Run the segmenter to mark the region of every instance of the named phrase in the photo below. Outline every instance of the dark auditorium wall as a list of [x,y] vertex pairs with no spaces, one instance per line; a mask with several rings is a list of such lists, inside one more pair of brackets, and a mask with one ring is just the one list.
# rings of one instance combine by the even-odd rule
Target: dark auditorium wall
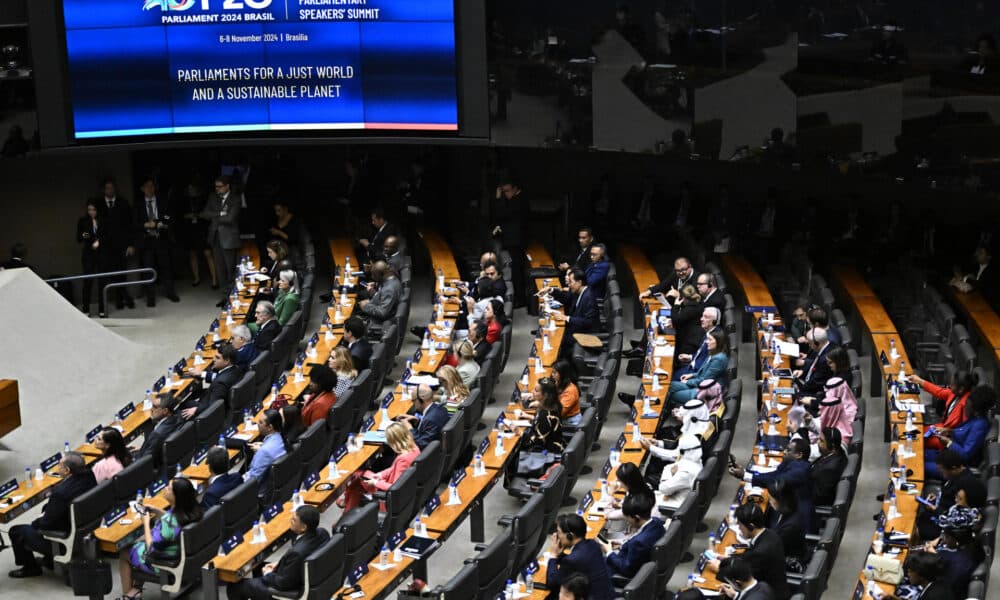
[[79,151],[70,153],[33,155],[28,158],[0,160],[0,241],[0,256],[6,257],[12,244],[18,241],[25,243],[29,249],[28,262],[36,266],[43,276],[81,273],[80,250],[75,240],[76,220],[84,214],[86,200],[101,195],[101,181],[104,176],[112,176],[118,181],[121,195],[133,200],[135,194],[132,190],[131,158],[128,152]]

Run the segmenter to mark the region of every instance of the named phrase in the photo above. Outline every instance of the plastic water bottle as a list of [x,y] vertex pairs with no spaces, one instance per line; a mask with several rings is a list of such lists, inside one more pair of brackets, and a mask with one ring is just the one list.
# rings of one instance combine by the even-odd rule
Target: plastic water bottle
[[890,356],[893,357],[899,356],[898,355],[894,338],[890,338]]
[[379,562],[379,566],[385,568],[389,566],[390,562],[390,551],[387,545],[383,545],[380,553]]
[[355,449],[355,437],[354,433],[349,433],[348,436],[347,442],[347,446],[348,450],[353,452]]
[[875,578],[874,574],[874,570],[872,566],[866,566],[866,579],[867,581],[866,590],[869,596],[873,598],[878,598],[878,589]]
[[505,586],[505,600],[514,600],[516,596],[516,591],[514,583],[512,580],[508,579]]
[[653,412],[649,396],[644,396],[643,401],[642,413],[645,415]]
[[425,331],[421,344],[421,349],[426,350],[430,348],[429,334]]
[[252,428],[253,424],[253,420],[250,414],[249,409],[244,409],[243,414],[243,419],[244,429],[248,429]]
[[461,501],[457,485],[453,483],[449,483],[449,502],[454,503],[460,503]]
[[757,452],[758,450],[757,459],[757,464],[760,466],[765,466],[767,462],[766,450],[763,443],[759,442],[757,446]]
[[494,447],[494,451],[496,456],[503,456],[504,452],[503,438],[498,429],[497,432],[496,441]]
[[175,476],[180,476],[182,472],[183,469],[181,463],[177,462],[175,466]]
[[414,531],[415,535],[425,537],[427,533],[426,525],[422,522],[419,516],[416,516],[414,523]]
[[144,490],[140,488],[138,491],[137,489],[135,501],[136,506],[141,506],[143,502],[144,498]]
[[25,468],[26,480],[26,488],[33,488],[32,468],[29,466]]
[[255,520],[253,526],[254,534],[253,541],[258,543],[262,542],[266,540],[266,536],[264,532],[263,526],[259,520]]
[[334,458],[331,454],[328,464],[328,471],[327,480],[331,481],[335,480],[338,474],[337,464]]
[[173,381],[175,374],[174,370],[173,370],[172,366],[171,366],[166,369],[165,378],[165,380],[168,384]]
[[714,532],[709,533],[707,550],[714,552],[716,545],[716,538]]
[[689,574],[687,578],[687,583],[686,588],[689,589],[693,589],[695,586],[695,575],[693,574]]
[[292,494],[292,509],[297,509],[305,503],[302,500],[299,490],[294,490]]
[[392,420],[389,413],[387,406],[382,406],[381,411],[381,421],[384,423],[390,423]]
[[272,401],[277,399],[279,391],[279,387],[276,383],[272,385]]
[[529,595],[533,594],[534,588],[534,573],[527,573],[525,577],[525,592]]
[[70,443],[67,441],[64,442],[63,450],[63,454],[64,456],[70,452]]
[[905,432],[913,431],[914,427],[914,419],[912,409],[908,409],[906,414],[905,423]]
[[152,409],[152,395],[151,390],[146,389],[143,404],[143,410],[148,411]]
[[226,444],[224,435],[220,434],[218,437],[218,443],[217,445],[222,448],[226,448]]
[[881,555],[883,551],[884,531],[883,527],[877,527],[876,534],[874,542],[873,540],[872,548],[875,553]]
[[638,443],[642,437],[642,435],[637,422],[633,420],[632,425],[632,443]]
[[474,458],[474,470],[476,474],[480,474],[484,472],[484,468],[483,459],[481,454],[477,453]]
[[736,520],[735,513],[738,506],[737,504],[731,504],[729,508],[728,518],[730,527],[735,526]]
[[900,365],[898,377],[898,382],[902,383],[906,381],[905,365],[905,361],[900,361]]
[[345,259],[344,274],[345,278],[349,277],[350,274],[352,270],[350,256],[346,256]]

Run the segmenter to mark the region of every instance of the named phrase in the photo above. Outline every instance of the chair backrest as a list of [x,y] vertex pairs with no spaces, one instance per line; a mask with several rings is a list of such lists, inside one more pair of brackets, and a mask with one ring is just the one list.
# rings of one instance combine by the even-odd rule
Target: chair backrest
[[437,598],[441,600],[470,600],[478,597],[479,590],[478,583],[478,566],[474,561],[466,563],[447,583],[435,589]]
[[687,545],[682,543],[683,530],[682,523],[675,518],[668,526],[664,535],[654,546],[651,558],[656,563],[656,584],[655,589],[660,590],[666,589],[667,584],[680,560],[683,552]]
[[219,435],[225,429],[226,417],[226,409],[225,402],[217,400],[200,414],[194,420],[197,447],[213,444],[216,442]]
[[686,548],[692,541],[697,525],[700,520],[700,507],[698,494],[690,493],[685,499],[674,513],[672,520],[681,523],[681,547]]
[[566,483],[567,479],[565,470],[563,466],[557,464],[548,471],[546,478],[542,484],[537,490],[537,494],[541,495],[544,499],[543,506],[543,519],[541,529],[547,533],[554,522],[566,493]]
[[105,481],[73,500],[70,507],[71,511],[71,530],[67,539],[67,558],[72,557],[72,551],[83,537],[99,526],[102,516],[115,505],[115,492],[111,481]]
[[544,495],[535,493],[528,501],[515,515],[513,521],[514,536],[513,540],[514,549],[510,579],[516,579],[519,569],[534,556],[544,536],[548,532],[542,530],[542,525],[544,518]]
[[342,585],[345,574],[345,537],[341,534],[335,534],[325,543],[306,557],[304,564],[303,593],[304,600],[329,600]]
[[138,490],[145,488],[155,480],[156,476],[152,456],[147,455],[135,460],[112,478],[115,500],[119,503],[134,499]]
[[571,492],[580,474],[582,467],[586,461],[587,455],[589,448],[584,448],[585,434],[583,431],[577,431],[565,448],[560,462],[566,470],[567,477],[566,490],[567,494]]
[[478,598],[485,599],[495,598],[503,589],[506,581],[509,577],[513,551],[513,532],[509,529],[505,529],[498,534],[489,545],[474,558],[478,568],[478,581],[479,591]]
[[465,438],[464,422],[465,418],[464,409],[459,408],[451,417],[442,429],[441,439],[442,451],[442,477],[450,475],[457,466],[457,462],[463,452],[468,442]]
[[717,490],[716,481],[716,471],[720,460],[713,455],[705,461],[701,470],[696,477],[694,483],[699,503],[698,518],[699,522],[707,512]]
[[326,465],[330,456],[331,449],[329,445],[329,438],[327,432],[327,425],[325,420],[319,420],[312,424],[300,437],[297,443],[301,463],[300,480],[313,473],[318,472]]
[[376,390],[380,386],[381,380],[377,379],[375,374],[372,369],[365,369],[358,374],[351,386],[352,399],[353,403],[351,407],[352,413],[351,424],[353,429],[360,425],[362,416],[367,410],[369,404],[373,398]]
[[829,568],[828,553],[824,550],[817,550],[813,555],[803,575],[799,588],[799,592],[804,594],[807,600],[818,600],[825,589],[827,578],[829,574]]
[[387,368],[388,358],[386,345],[382,343],[375,343],[373,346],[373,352],[369,364],[373,379],[377,386],[384,379],[388,369]]
[[166,472],[170,472],[178,464],[185,468],[191,462],[196,446],[196,436],[194,422],[188,422],[168,437],[163,444],[163,464],[161,469]]
[[271,464],[265,477],[265,484],[262,488],[261,498],[263,498],[265,506],[282,503],[290,499],[293,493],[298,487],[302,463],[301,453],[298,449],[294,449],[279,458]]
[[259,399],[263,398],[275,378],[274,363],[270,350],[265,350],[258,354],[250,364],[248,368],[254,371],[254,398]]
[[416,477],[416,469],[411,467],[398,479],[392,485],[387,491],[385,503],[386,509],[385,516],[380,529],[381,533],[380,540],[383,540],[396,533],[404,530],[419,508],[416,503],[417,482]]
[[239,381],[230,388],[228,399],[228,412],[233,422],[241,420],[243,411],[253,404],[255,399],[256,390],[254,386],[255,371],[247,371]]
[[377,503],[370,503],[364,506],[356,508],[345,514],[338,523],[337,532],[343,535],[345,555],[344,561],[345,572],[349,572],[359,565],[366,563],[377,553],[377,536],[379,507]]
[[864,437],[864,422],[858,419],[852,423],[852,436],[850,444],[848,446],[848,452],[852,454],[856,454],[860,457],[863,457]]
[[414,500],[418,510],[434,494],[441,479],[444,465],[442,444],[439,440],[435,440],[426,446],[414,461],[412,467],[415,472],[414,477],[416,489],[414,495]]
[[656,562],[646,562],[631,579],[624,589],[622,595],[625,600],[647,600],[656,597]]
[[227,538],[233,535],[241,534],[250,529],[258,514],[258,504],[257,495],[258,483],[256,479],[251,478],[229,492],[221,498],[220,505],[222,509],[223,521],[222,528],[224,537]]
[[223,517],[221,507],[217,506],[207,510],[200,520],[186,525],[182,528],[180,536],[180,581],[175,581],[171,587],[179,587],[200,577],[202,566],[216,554],[222,541]]

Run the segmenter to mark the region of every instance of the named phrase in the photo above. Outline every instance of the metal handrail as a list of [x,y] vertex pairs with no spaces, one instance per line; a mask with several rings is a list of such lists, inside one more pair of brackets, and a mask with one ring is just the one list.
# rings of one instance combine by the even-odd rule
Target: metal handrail
[[155,283],[157,277],[157,273],[155,269],[151,267],[140,268],[106,272],[60,277],[42,280],[46,283],[51,284],[70,281],[79,281],[91,279],[99,279],[118,276],[136,274],[147,273],[151,274],[149,278],[131,281],[127,281],[114,282],[104,285],[101,292],[102,294],[106,312],[110,312],[108,301],[108,290],[112,288],[121,288],[138,285],[142,285]]

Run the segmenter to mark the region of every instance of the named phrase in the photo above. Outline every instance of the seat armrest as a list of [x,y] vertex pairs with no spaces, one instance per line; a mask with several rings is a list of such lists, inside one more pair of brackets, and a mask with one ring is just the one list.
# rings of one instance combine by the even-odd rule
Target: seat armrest
[[528,479],[527,482],[528,487],[537,488],[543,485],[544,481],[540,479]]
[[497,521],[497,525],[503,527],[508,527],[512,525],[513,519],[513,515],[506,514],[508,515],[503,515],[499,517]]
[[65,531],[51,530],[38,530],[38,532],[43,538],[50,539],[66,540],[69,536],[69,532]]
[[372,493],[372,497],[375,499],[384,501],[387,497],[387,493],[385,491],[377,490]]
[[624,588],[632,579],[625,577],[621,575],[616,574],[612,576],[612,585],[616,590]]

